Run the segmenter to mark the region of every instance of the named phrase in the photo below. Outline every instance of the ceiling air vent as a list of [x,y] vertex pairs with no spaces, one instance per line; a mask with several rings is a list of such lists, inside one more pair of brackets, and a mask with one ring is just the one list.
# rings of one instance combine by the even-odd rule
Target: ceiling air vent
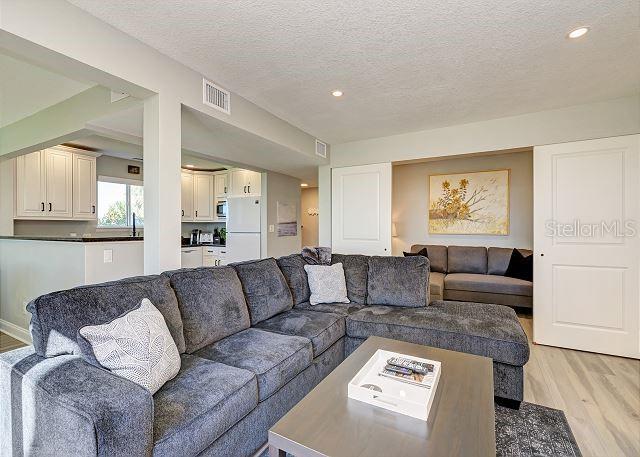
[[317,139],[316,140],[315,145],[315,149],[316,155],[326,158],[327,156],[327,144]]
[[230,115],[230,92],[203,78],[203,103],[214,108],[224,112]]

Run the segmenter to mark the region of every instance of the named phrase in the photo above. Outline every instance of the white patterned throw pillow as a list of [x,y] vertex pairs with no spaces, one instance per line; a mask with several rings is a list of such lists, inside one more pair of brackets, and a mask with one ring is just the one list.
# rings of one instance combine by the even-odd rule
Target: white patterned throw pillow
[[168,381],[176,376],[181,366],[180,356],[176,345],[169,331],[163,316],[151,302],[146,298],[141,301],[139,307],[106,324],[82,327],[79,331],[80,336],[91,348],[97,362],[103,367],[117,375],[130,380],[142,386],[154,394]]
[[347,291],[344,271],[342,263],[337,263],[332,265],[305,265],[304,268],[307,274],[309,286],[311,293],[310,300],[310,304],[314,305],[322,303],[351,303],[347,296]]

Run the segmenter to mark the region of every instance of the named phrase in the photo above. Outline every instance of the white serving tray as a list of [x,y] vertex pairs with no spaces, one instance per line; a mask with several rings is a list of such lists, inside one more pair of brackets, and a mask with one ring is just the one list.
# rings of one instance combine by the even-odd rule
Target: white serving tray
[[[379,349],[359,371],[348,385],[348,397],[360,401],[392,411],[426,421],[429,415],[430,408],[434,398],[442,367],[440,362]],[[378,375],[387,363],[387,360],[392,357],[402,357],[433,364],[434,368],[432,387],[428,388],[410,384],[397,379]],[[382,392],[363,387],[367,384],[372,384],[381,388]]]

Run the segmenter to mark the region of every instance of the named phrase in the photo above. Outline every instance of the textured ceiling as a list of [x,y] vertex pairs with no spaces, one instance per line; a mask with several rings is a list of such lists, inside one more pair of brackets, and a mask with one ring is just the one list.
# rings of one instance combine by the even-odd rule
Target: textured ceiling
[[0,54],[0,128],[26,117],[54,104],[58,103],[91,87],[90,85],[76,81],[6,55]]
[[[493,0],[427,1],[405,0],[325,0],[269,1],[241,0],[185,2],[181,0],[70,0],[72,3],[216,81],[302,129],[332,143],[361,139],[530,112],[628,95],[640,90],[640,37],[638,0]],[[592,33],[570,42],[565,33],[579,25],[589,25]],[[339,100],[329,94],[337,87],[346,94]]]

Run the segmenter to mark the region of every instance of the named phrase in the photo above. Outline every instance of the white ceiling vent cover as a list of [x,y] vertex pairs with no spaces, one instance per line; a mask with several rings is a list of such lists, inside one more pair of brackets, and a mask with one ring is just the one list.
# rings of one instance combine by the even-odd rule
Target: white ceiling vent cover
[[326,158],[327,156],[327,144],[317,139],[316,138],[315,145],[315,149],[316,155]]
[[230,92],[203,78],[203,103],[214,108],[224,112],[230,115]]

